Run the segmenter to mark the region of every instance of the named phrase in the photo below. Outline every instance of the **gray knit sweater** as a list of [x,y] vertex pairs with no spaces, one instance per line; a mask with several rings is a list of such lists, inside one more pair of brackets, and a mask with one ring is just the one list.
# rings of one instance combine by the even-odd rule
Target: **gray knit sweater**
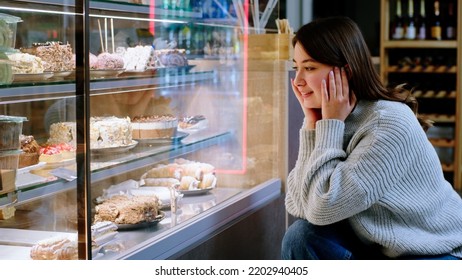
[[301,129],[299,153],[295,168],[289,174],[285,202],[287,211],[293,216],[305,219],[315,225],[328,225],[344,219],[348,219],[358,237],[366,243],[377,244],[383,248],[382,253],[390,257],[406,255],[435,255],[447,253],[462,258],[462,200],[449,183],[444,179],[440,162],[434,149],[410,108],[403,103],[387,101],[360,101],[352,112],[344,122],[337,120],[319,120],[314,130]]

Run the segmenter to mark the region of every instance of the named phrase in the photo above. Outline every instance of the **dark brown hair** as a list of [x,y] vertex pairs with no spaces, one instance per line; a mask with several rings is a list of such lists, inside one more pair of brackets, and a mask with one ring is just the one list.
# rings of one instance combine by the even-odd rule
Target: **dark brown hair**
[[412,95],[410,91],[405,89],[403,85],[398,86],[390,89],[384,86],[373,64],[369,50],[360,30],[356,23],[348,17],[329,17],[317,19],[301,27],[295,35],[292,41],[292,45],[299,43],[310,56],[317,61],[323,64],[340,67],[344,67],[348,65],[348,71],[350,75],[349,84],[350,88],[354,93],[358,100],[379,100],[379,99],[403,102],[409,106],[416,115],[420,123],[425,130],[431,126],[431,121],[419,117],[417,113],[418,105],[417,100]]

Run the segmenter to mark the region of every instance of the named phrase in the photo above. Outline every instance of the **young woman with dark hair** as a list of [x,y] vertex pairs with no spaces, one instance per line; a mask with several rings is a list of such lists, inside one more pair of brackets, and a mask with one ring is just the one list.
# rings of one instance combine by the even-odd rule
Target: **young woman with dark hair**
[[419,117],[417,113],[417,102],[410,92],[401,87],[389,89],[384,86],[373,65],[368,48],[358,27],[351,19],[344,17],[333,17],[316,20],[301,27],[293,39],[295,76],[292,87],[304,113],[305,118],[299,134],[300,142],[298,158],[295,166],[288,176],[285,202],[287,211],[298,219],[288,228],[282,243],[282,259],[462,259],[462,199],[445,179],[438,156],[424,132],[432,123]]

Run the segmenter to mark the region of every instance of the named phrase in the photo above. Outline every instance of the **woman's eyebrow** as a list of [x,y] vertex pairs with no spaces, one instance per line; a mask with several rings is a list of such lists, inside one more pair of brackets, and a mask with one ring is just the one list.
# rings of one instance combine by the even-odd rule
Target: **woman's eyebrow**
[[[314,62],[316,62],[316,60],[309,58],[310,59],[306,59],[302,61],[301,62],[301,63]],[[293,62],[296,63],[295,59],[293,59]]]

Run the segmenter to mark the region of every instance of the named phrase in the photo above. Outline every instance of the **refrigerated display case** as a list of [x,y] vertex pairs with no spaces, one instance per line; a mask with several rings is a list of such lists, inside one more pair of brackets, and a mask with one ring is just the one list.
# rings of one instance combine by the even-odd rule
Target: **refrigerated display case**
[[[33,137],[41,149],[39,161],[25,166],[7,165],[12,159],[13,165],[23,161],[29,148],[14,144],[1,151],[2,187],[0,194],[0,259],[31,259],[31,248],[64,239],[70,241],[71,258],[88,259],[166,259],[178,256],[281,197],[284,179],[287,174],[286,159],[286,121],[287,57],[273,56],[254,59],[248,49],[252,41],[259,40],[259,35],[249,36],[250,30],[247,22],[242,26],[233,9],[233,1],[217,1],[212,5],[207,1],[94,1],[19,0],[0,3],[0,13],[5,15],[7,26],[0,33],[11,40],[1,46],[0,116],[1,139],[5,141],[7,123],[12,119],[22,124],[19,134]],[[95,242],[96,233],[92,228],[103,203],[118,194],[131,198],[144,195],[155,195],[161,203],[155,217],[144,217],[135,222],[115,222],[118,231],[108,240]],[[151,186],[146,174],[155,169],[167,166],[182,169],[178,181],[188,176],[182,164],[206,165],[213,169],[203,170],[185,188],[174,185]],[[149,126],[149,134],[142,136],[144,125],[135,121],[160,119],[165,128],[165,119],[175,119],[167,125],[171,134],[159,135],[158,126]],[[204,172],[214,177],[213,183],[205,185]],[[248,14],[249,1],[242,1],[244,11]],[[32,56],[35,64],[28,64]],[[175,177],[170,174],[157,177]],[[54,255],[42,258],[58,258]]]

